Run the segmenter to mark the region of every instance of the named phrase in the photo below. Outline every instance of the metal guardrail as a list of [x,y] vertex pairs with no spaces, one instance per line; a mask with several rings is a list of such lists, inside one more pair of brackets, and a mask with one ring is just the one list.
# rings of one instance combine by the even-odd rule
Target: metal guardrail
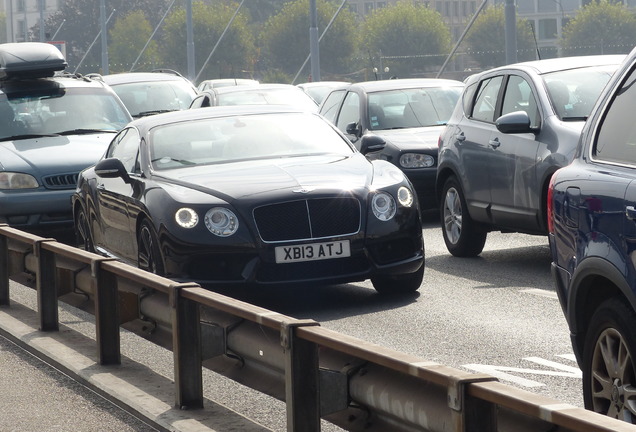
[[172,349],[174,360],[175,406],[192,409],[203,407],[202,367],[208,368],[286,402],[287,431],[319,432],[321,418],[350,431],[513,432],[533,431],[610,432],[636,431],[636,426],[500,383],[493,376],[469,373],[389,349],[323,328],[314,320],[299,320],[212,292],[192,283],[183,284],[139,270],[126,264],[0,224],[0,305],[10,305],[9,278],[23,272],[35,274],[40,331],[58,331],[58,302],[60,296],[76,291],[88,296],[94,304],[97,353],[101,365],[120,364],[120,325],[136,320],[149,320],[171,336],[164,345]]

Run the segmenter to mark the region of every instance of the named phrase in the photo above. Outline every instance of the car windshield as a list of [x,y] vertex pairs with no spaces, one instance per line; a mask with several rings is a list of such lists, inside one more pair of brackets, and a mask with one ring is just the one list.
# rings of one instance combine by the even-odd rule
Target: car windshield
[[159,126],[153,129],[150,136],[150,156],[153,169],[160,170],[190,166],[232,162],[240,160],[283,158],[330,154],[349,156],[355,152],[347,141],[324,120],[317,116],[306,113],[270,113],[251,115],[211,118]]
[[218,94],[218,105],[224,106],[231,105],[289,105],[312,111],[317,111],[317,105],[309,96],[300,89],[295,87],[290,88],[268,89],[252,89]]
[[0,129],[0,140],[27,138],[45,135],[91,133],[105,131],[115,132],[121,129],[130,121],[130,117],[118,100],[112,94],[102,89],[90,88],[67,88],[54,93],[30,92],[24,90],[13,94],[0,94],[0,119],[3,125]]
[[580,68],[555,72],[543,75],[543,79],[556,114],[562,121],[585,121],[589,115],[592,108],[604,87],[618,67],[610,66]]
[[401,89],[369,93],[368,98],[368,105],[369,129],[374,130],[380,130],[434,126],[443,125],[447,123],[460,96],[462,89],[461,85],[456,87],[436,87]]
[[152,81],[112,85],[112,87],[133,117],[141,117],[162,112],[174,111],[188,109],[197,92],[186,82],[178,80],[172,80],[168,81]]

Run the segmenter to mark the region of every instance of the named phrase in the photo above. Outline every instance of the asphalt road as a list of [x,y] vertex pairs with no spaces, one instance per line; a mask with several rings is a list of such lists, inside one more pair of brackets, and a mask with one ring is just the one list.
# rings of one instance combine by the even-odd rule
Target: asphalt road
[[[325,327],[400,351],[418,355],[424,359],[475,372],[484,372],[497,376],[504,383],[548,396],[560,402],[582,406],[580,373],[573,359],[566,323],[558,303],[550,275],[550,255],[546,237],[495,233],[489,235],[484,252],[478,258],[462,259],[453,257],[445,250],[438,221],[429,217],[425,223],[426,270],[423,284],[417,294],[398,297],[388,297],[377,294],[369,282],[326,287],[247,290],[234,289],[223,293],[293,317],[314,319]],[[284,432],[286,427],[283,403],[211,373],[204,373],[205,396],[271,430]],[[139,341],[138,337],[124,336],[122,340],[122,354],[140,362],[144,362],[161,374],[169,377],[172,372],[172,356],[164,350]],[[66,308],[60,322],[85,335],[95,331],[86,324],[86,316]],[[323,432],[340,431],[335,426],[323,423]],[[23,302],[35,302],[27,288]]]

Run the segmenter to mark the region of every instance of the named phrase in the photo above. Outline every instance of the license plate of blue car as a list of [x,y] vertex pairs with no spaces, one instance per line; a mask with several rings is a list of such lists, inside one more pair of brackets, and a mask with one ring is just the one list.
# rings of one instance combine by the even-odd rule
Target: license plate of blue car
[[351,255],[349,239],[342,241],[337,241],[299,245],[280,246],[275,248],[275,255],[276,263],[287,263],[307,261],[312,261],[328,259],[349,257]]

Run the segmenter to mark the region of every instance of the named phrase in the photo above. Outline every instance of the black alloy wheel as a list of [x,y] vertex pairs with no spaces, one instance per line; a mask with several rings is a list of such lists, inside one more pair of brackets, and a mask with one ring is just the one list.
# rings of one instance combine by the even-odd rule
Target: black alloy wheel
[[95,249],[89,220],[86,212],[84,208],[80,206],[77,213],[75,217],[75,224],[74,228],[75,232],[75,237],[76,245],[83,250],[91,252],[95,252]]
[[160,250],[158,237],[154,228],[148,219],[144,219],[140,224],[138,234],[138,268],[163,276],[165,272],[163,261]]

